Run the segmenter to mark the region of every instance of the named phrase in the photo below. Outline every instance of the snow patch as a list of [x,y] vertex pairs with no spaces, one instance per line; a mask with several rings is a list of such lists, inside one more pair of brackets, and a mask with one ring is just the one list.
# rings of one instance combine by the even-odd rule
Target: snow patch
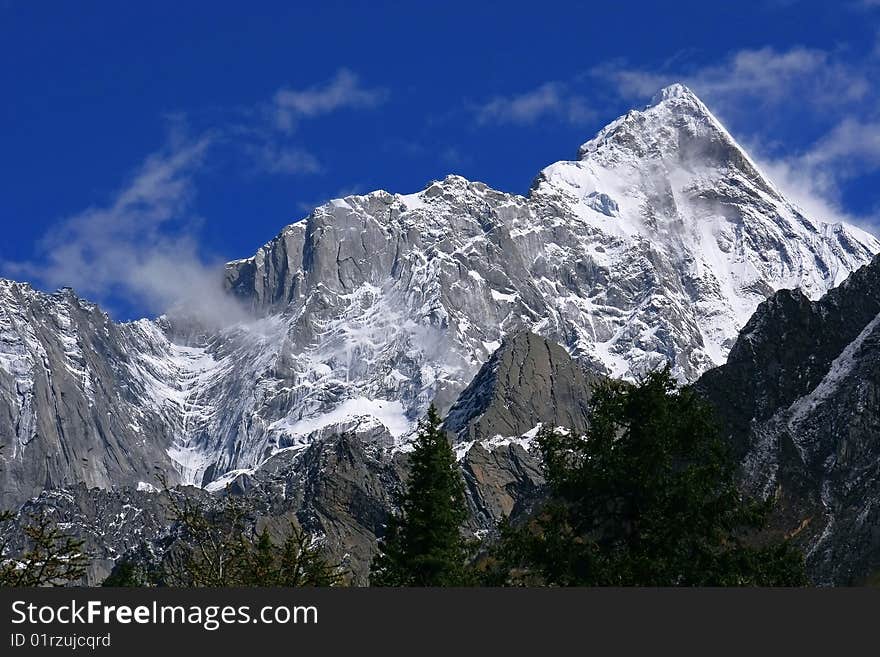
[[225,489],[230,484],[241,475],[253,475],[256,469],[249,469],[238,469],[232,470],[204,486],[204,490],[213,493],[219,492]]
[[382,399],[357,398],[345,400],[332,410],[315,417],[300,419],[292,422],[287,418],[277,421],[270,426],[271,430],[282,431],[291,435],[306,436],[333,426],[347,423],[359,418],[370,417],[379,421],[389,432],[394,438],[398,438],[411,431],[413,424],[406,416],[404,408],[401,402]]
[[500,341],[485,341],[482,343],[487,353],[491,355],[498,349],[502,346]]
[[520,294],[516,293],[503,293],[494,289],[490,290],[493,300],[508,303],[514,303]]
[[849,375],[855,366],[859,352],[864,342],[880,325],[880,313],[874,319],[870,321],[856,338],[841,353],[832,363],[828,371],[821,381],[812,392],[798,399],[789,408],[791,426],[798,424],[813,410],[832,395],[839,386]]

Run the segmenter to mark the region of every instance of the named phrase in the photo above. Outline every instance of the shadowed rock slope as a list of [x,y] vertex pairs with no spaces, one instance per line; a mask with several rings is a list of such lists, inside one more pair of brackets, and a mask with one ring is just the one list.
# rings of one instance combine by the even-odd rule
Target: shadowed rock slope
[[880,565],[880,257],[851,275],[843,284],[814,303],[798,291],[782,290],[763,303],[742,331],[726,365],[706,373],[695,385],[713,403],[741,464],[743,486],[749,493],[778,499],[779,505],[773,524],[776,532],[795,537],[806,553],[809,576],[819,584],[850,584],[876,580]]

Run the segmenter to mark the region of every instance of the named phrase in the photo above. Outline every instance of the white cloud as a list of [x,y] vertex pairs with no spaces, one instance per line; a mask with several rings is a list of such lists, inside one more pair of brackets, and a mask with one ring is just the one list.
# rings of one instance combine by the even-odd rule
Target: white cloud
[[832,222],[843,220],[852,222],[856,219],[848,215],[837,200],[834,183],[830,179],[809,174],[805,174],[796,158],[786,159],[759,159],[758,164],[763,171],[781,190],[788,199],[800,206],[808,216],[818,220]]
[[103,206],[91,207],[60,222],[47,233],[38,246],[41,258],[39,262],[5,263],[3,268],[14,274],[26,276],[51,287],[72,286],[81,294],[100,300],[123,295],[152,312],[172,312],[177,308],[185,308],[189,316],[197,317],[209,325],[220,325],[246,320],[246,312],[222,288],[222,263],[209,261],[202,256],[198,247],[191,208],[195,192],[192,176],[201,168],[211,141],[207,138],[195,140],[179,140],[146,158],[124,186]]
[[370,108],[378,106],[386,99],[387,93],[384,89],[363,87],[357,75],[344,67],[326,84],[302,90],[283,88],[277,91],[273,100],[273,111],[276,127],[283,132],[290,133],[295,129],[298,121],[304,118],[312,118],[330,113],[343,108]]
[[320,173],[323,169],[316,156],[302,148],[297,146],[275,144],[267,141],[258,146],[252,146],[249,150],[259,168],[270,173],[299,174],[309,174]]
[[804,209],[809,216],[826,221],[847,221],[876,233],[879,218],[853,215],[845,210],[841,197],[841,184],[848,179],[868,174],[880,169],[880,122],[865,122],[849,117],[842,120],[805,152],[774,159],[765,159],[759,163],[766,173],[780,188],[786,196]]
[[880,167],[880,121],[865,121],[852,117],[846,117],[814,145],[803,157],[804,164],[813,168],[833,166],[838,176],[848,176],[860,171],[874,170]]
[[779,188],[787,199],[799,206],[810,218],[831,223],[842,221],[859,227],[877,236],[879,218],[875,216],[855,214],[847,210],[841,200],[837,181],[832,177],[820,171],[814,171],[804,167],[798,158],[770,160],[758,160],[758,164],[764,172]]
[[355,73],[343,67],[328,82],[305,89],[280,88],[269,102],[262,103],[248,112],[248,121],[237,127],[235,139],[244,145],[245,153],[259,171],[274,174],[314,174],[323,172],[323,168],[318,158],[305,147],[295,131],[303,121],[326,115],[342,109],[365,109],[377,107],[387,99],[387,91],[381,88],[364,87]]
[[353,73],[343,68],[328,83],[303,90],[280,89],[274,96],[267,116],[265,103],[246,112],[246,120],[214,126],[209,135],[193,140],[184,135],[180,117],[174,117],[169,144],[147,157],[124,184],[105,204],[91,207],[57,222],[37,246],[37,257],[30,262],[0,262],[0,268],[10,276],[25,277],[47,287],[71,286],[84,296],[106,303],[114,298],[127,297],[132,305],[150,313],[167,313],[180,309],[210,325],[224,325],[248,320],[246,311],[222,289],[223,259],[206,257],[200,248],[199,217],[194,213],[195,177],[203,167],[209,150],[232,147],[240,158],[242,151],[261,172],[310,175],[323,171],[318,158],[290,136],[296,123],[344,108],[373,107],[385,100],[384,90],[365,88]]
[[593,114],[583,97],[569,93],[565,85],[557,82],[548,82],[530,91],[517,95],[494,98],[476,109],[478,121],[482,123],[506,123],[529,124],[545,117],[553,117],[574,123],[589,119]]
[[730,111],[745,110],[754,111],[757,105],[765,107],[787,102],[796,102],[816,109],[861,101],[872,90],[869,78],[864,72],[843,64],[826,51],[797,47],[782,51],[766,47],[758,49],[746,49],[734,53],[720,63],[689,70],[660,71],[632,68],[619,63],[605,64],[595,68],[593,74],[614,84],[624,98],[639,98],[648,97],[659,89],[673,82],[683,82],[711,104],[721,106]]

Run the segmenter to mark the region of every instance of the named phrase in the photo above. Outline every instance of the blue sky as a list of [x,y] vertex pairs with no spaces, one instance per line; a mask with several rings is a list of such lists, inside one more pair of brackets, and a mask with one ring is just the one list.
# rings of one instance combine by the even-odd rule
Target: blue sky
[[535,174],[550,162],[574,157],[578,145],[627,109],[644,105],[658,88],[676,80],[688,83],[791,196],[813,214],[880,227],[880,88],[880,0],[723,2],[534,3],[251,2],[55,2],[0,0],[0,79],[2,118],[0,197],[0,274],[51,289],[67,283],[123,319],[159,312],[175,299],[175,286],[212,285],[215,263],[247,256],[315,205],[331,197],[381,188],[407,193],[451,172],[524,194]]

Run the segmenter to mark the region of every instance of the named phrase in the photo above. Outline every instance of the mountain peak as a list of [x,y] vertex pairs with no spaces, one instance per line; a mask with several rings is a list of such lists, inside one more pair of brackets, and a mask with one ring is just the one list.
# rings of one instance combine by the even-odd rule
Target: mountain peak
[[583,160],[598,152],[609,149],[615,150],[622,149],[639,157],[678,153],[685,144],[693,146],[698,142],[705,145],[710,143],[721,144],[743,151],[727,130],[702,101],[686,85],[675,83],[662,89],[652,97],[651,102],[642,110],[632,110],[609,124],[592,139],[583,144],[578,151],[578,158]]
[[675,99],[684,99],[698,102],[701,106],[703,103],[689,87],[681,83],[673,83],[657,92],[652,98],[648,107],[653,107],[665,101]]
[[723,140],[740,149],[741,148],[714,114],[702,100],[688,87],[681,83],[674,83],[657,92],[643,111],[644,115],[654,113],[664,117],[667,122],[672,123],[684,117],[689,117],[706,126],[709,133],[719,136]]

